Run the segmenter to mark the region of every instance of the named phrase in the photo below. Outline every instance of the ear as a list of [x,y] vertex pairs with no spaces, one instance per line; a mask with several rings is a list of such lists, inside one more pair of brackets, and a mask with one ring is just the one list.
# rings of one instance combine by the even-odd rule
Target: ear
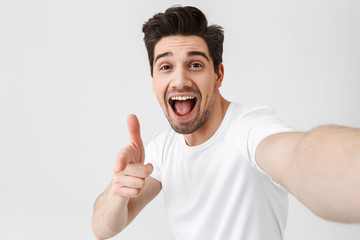
[[224,75],[224,67],[222,63],[220,63],[219,66],[219,70],[216,74],[215,84],[215,88],[217,88],[217,89],[221,87]]

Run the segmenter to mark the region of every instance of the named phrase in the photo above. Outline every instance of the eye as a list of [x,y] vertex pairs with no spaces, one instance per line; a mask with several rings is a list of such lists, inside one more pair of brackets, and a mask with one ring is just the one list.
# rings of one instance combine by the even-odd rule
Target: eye
[[197,69],[202,69],[203,67],[203,65],[202,64],[197,62],[192,62],[194,63],[191,63],[189,67],[192,69],[199,70]]
[[162,65],[160,68],[160,70],[164,70],[164,71],[172,69],[171,68],[171,66],[169,65]]

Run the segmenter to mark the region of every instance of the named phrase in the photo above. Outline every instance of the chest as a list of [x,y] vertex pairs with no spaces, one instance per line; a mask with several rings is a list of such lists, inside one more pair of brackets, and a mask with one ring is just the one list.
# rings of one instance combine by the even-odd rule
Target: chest
[[167,200],[183,203],[192,202],[196,199],[206,199],[212,195],[228,196],[234,193],[233,189],[245,189],[251,185],[256,185],[258,174],[250,165],[240,150],[232,145],[228,141],[224,140],[213,144],[205,149],[194,151],[189,151],[189,149],[180,148],[176,148],[163,155],[163,163],[161,172],[163,191]]

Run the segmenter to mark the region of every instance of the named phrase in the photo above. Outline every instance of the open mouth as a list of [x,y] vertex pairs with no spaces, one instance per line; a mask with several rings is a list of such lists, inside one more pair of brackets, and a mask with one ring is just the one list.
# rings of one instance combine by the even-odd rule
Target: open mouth
[[176,115],[183,117],[190,114],[193,110],[197,102],[197,98],[193,96],[174,96],[169,99],[169,103],[173,110]]

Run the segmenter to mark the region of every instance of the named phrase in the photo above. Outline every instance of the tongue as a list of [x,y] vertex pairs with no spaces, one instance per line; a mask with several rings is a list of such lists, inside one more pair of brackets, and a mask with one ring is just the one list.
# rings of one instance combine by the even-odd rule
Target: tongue
[[175,102],[174,106],[177,114],[181,116],[183,116],[189,114],[191,111],[191,102],[190,100],[186,100],[184,101],[175,101]]

